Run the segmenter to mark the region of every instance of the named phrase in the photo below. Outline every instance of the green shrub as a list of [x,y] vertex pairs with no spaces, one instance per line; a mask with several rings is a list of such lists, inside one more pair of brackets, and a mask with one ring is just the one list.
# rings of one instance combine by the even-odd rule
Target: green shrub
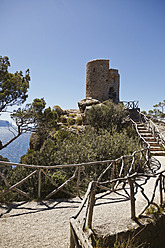
[[106,129],[112,132],[113,127],[117,128],[117,129],[119,132],[122,128],[124,118],[128,115],[128,114],[127,110],[124,109],[123,104],[119,103],[120,104],[116,104],[109,100],[100,105],[96,105],[91,107],[87,112],[87,117],[86,115],[87,123],[96,129]]
[[77,115],[75,113],[71,113],[70,112],[69,117],[75,117]]
[[[10,167],[12,166],[8,166],[1,164],[0,165],[0,173],[3,173],[6,178],[9,174],[12,168]],[[3,157],[0,155],[0,161],[10,162],[9,161],[8,159]],[[0,177],[0,187],[1,185],[2,183],[3,185],[3,180],[1,176]]]
[[57,113],[59,117],[64,113],[64,112],[60,106],[56,105],[52,108],[57,112]]
[[68,126],[74,125],[75,123],[75,119],[74,119],[70,117],[69,118],[68,116],[67,121]]
[[77,126],[78,125],[82,125],[82,117],[80,116],[78,116],[75,121],[76,121]]
[[65,116],[61,115],[60,120],[63,124],[67,123],[67,118]]

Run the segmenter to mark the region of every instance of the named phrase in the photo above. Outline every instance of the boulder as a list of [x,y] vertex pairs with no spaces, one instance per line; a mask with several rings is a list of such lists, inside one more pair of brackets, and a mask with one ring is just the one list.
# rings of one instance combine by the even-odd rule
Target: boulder
[[88,109],[93,105],[100,104],[102,103],[100,101],[96,99],[93,99],[90,97],[87,98],[82,100],[78,102],[78,106],[81,113],[82,113],[86,112],[84,111]]

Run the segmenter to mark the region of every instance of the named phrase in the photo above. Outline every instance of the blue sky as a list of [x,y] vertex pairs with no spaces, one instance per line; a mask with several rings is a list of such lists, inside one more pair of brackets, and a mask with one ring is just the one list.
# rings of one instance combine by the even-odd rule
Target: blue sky
[[64,109],[77,108],[77,102],[85,97],[86,63],[91,60],[102,58],[109,59],[111,68],[119,69],[120,77],[120,100],[139,100],[141,110],[151,110],[153,105],[165,99],[165,0],[27,0],[0,0],[0,21],[1,25],[0,36],[0,56],[9,56],[11,64],[10,72],[22,70],[30,69],[31,79],[28,102],[32,102],[33,99],[43,97],[49,106],[59,105]]

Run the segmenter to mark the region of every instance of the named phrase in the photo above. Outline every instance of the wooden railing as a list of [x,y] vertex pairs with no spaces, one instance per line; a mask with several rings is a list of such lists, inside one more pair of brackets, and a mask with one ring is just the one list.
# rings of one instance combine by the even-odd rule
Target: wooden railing
[[[147,203],[143,210],[139,213],[138,217],[140,217],[151,204],[152,204],[158,207],[159,210],[159,208],[158,204],[154,202],[155,195],[157,187],[159,186],[160,197],[160,201],[159,205],[162,206],[163,204],[163,197],[165,189],[165,170],[162,171],[154,174],[144,173],[137,173],[137,172],[133,174],[123,178],[119,178],[112,180],[98,183],[97,181],[96,183],[104,185],[115,182],[122,182],[129,183],[130,187],[130,192],[131,210],[131,218],[134,219],[136,218],[135,200],[135,193],[134,188],[135,186],[140,188],[141,189],[141,193],[143,196],[147,201]],[[150,201],[148,197],[144,192],[144,188],[137,182],[140,178],[144,178],[144,177],[148,178],[152,178],[152,177],[156,178],[156,179],[153,192],[151,199]]]
[[[20,164],[2,161],[0,161],[0,165],[23,167],[31,170],[30,174],[29,174],[18,182],[13,185],[10,185],[5,176],[1,171],[0,175],[7,189],[0,193],[0,198],[1,198],[10,192],[15,191],[20,194],[28,198],[30,198],[29,194],[17,188],[24,183],[31,177],[36,174],[38,174],[38,199],[41,195],[41,186],[42,182],[41,177],[42,172],[55,187],[55,189],[46,196],[45,199],[49,198],[55,194],[60,190],[73,196],[70,192],[64,190],[64,187],[74,180],[77,179],[76,181],[77,195],[80,196],[79,187],[81,179],[81,173],[89,182],[88,189],[83,200],[79,209],[75,215],[70,220],[70,231],[71,229],[70,247],[92,247],[89,241],[89,238],[92,232],[91,228],[92,224],[93,209],[95,200],[95,191],[96,187],[100,188],[103,190],[115,191],[118,185],[122,178],[124,179],[129,177],[137,171],[141,171],[144,167],[148,165],[149,160],[148,153],[148,148],[143,148],[142,150],[136,151],[131,155],[123,156],[117,159],[113,160],[99,161],[87,163],[65,165],[47,166],[41,166]],[[74,169],[72,176],[59,186],[52,179],[48,174],[46,170],[57,170],[63,168],[67,168]],[[88,177],[87,172],[91,170],[89,170],[90,166],[94,166],[93,169],[99,166],[102,170],[97,179],[98,180],[93,181]],[[85,205],[85,214],[81,221],[78,221],[78,217],[83,214],[81,213]],[[86,227],[88,227],[88,235],[85,231]],[[105,181],[108,177],[110,181]],[[85,168],[89,169],[86,172]]]
[[[30,198],[29,194],[17,188],[17,187],[21,185],[25,182],[31,177],[35,174],[38,174],[38,197],[40,200],[41,194],[41,183],[42,185],[41,177],[41,173],[45,174],[44,175],[56,188],[45,197],[45,199],[48,199],[61,190],[63,192],[73,196],[70,192],[63,189],[63,188],[76,178],[77,180],[76,186],[77,190],[77,195],[80,196],[79,188],[80,184],[80,178],[82,173],[84,178],[85,177],[88,182],[90,182],[93,180],[91,176],[88,176],[88,174],[90,167],[94,166],[95,170],[99,166],[101,172],[98,181],[105,175],[106,171],[109,171],[109,177],[113,179],[117,177],[122,175],[126,176],[126,175],[136,171],[142,167],[142,159],[149,163],[148,148],[143,149],[135,152],[131,155],[121,157],[117,159],[113,160],[98,161],[78,164],[59,165],[51,166],[31,165],[1,161],[0,160],[0,165],[14,167],[12,166],[23,167],[27,169],[31,169],[30,174],[29,174],[13,185],[10,185],[5,176],[1,171],[0,175],[7,189],[0,193],[0,199],[11,191],[15,191],[20,194],[28,198]],[[62,184],[60,186],[56,184],[47,172],[47,170],[57,170],[62,168],[63,169],[68,168],[74,170],[73,175],[69,178]],[[128,166],[130,163],[130,167]],[[87,167],[87,171],[85,170]]]
[[[19,186],[26,182],[27,180],[33,176],[33,175],[38,174],[38,197],[40,200],[41,194],[41,186],[42,182],[41,177],[41,172],[51,183],[51,184],[55,186],[55,189],[46,196],[45,195],[45,199],[49,199],[51,197],[59,191],[63,191],[64,193],[68,194],[73,197],[76,195],[74,195],[68,191],[64,190],[63,188],[69,184],[69,183],[77,178],[76,189],[77,187],[77,195],[80,196],[79,188],[80,182],[80,177],[82,173],[85,178],[86,176],[88,181],[92,181],[91,180],[87,175],[85,169],[86,167],[95,166],[103,166],[112,160],[108,160],[106,161],[100,161],[85,163],[77,164],[59,165],[51,166],[31,165],[1,161],[0,162],[0,166],[19,167],[21,167],[27,169],[31,169],[30,173],[19,181],[13,185],[10,185],[5,176],[2,172],[0,172],[0,176],[2,180],[4,183],[4,188],[8,188],[7,189],[0,193],[0,198],[1,198],[7,194],[12,191],[15,191],[20,194],[30,199],[30,195],[27,193],[17,188]],[[48,170],[52,172],[51,174],[53,174],[52,170],[53,171],[59,170],[60,169],[69,169],[74,171],[71,177],[69,178],[63,183],[60,186],[55,183],[47,171],[49,171]]]
[[[148,155],[148,147],[141,150],[136,151],[131,155],[123,156],[115,160],[111,160],[106,168],[102,172],[98,177],[97,181],[93,181],[89,183],[88,189],[84,197],[80,207],[75,215],[71,217],[70,222],[70,248],[80,247],[89,248],[93,248],[89,240],[90,237],[93,232],[92,229],[92,224],[93,210],[95,202],[95,192],[97,187],[110,192],[116,191],[119,184],[121,182],[129,183],[130,187],[131,212],[131,218],[133,219],[136,217],[135,212],[134,183],[135,179],[139,174],[137,171],[141,171],[149,164],[150,158]],[[109,177],[109,180],[103,181],[104,177],[107,178]],[[78,217],[82,214],[81,218]]]
[[142,145],[144,147],[148,147],[148,149],[150,149],[150,145],[149,144],[144,138],[141,134],[138,129],[138,125],[137,124],[134,120],[130,118],[130,122],[131,121],[133,126],[135,129],[139,139],[139,141]]
[[[90,182],[86,193],[82,202],[76,214],[70,218],[70,248],[80,247],[91,248],[93,247],[89,241],[90,236],[93,232],[91,228],[92,226],[92,221],[93,211],[95,200],[95,182],[91,181],[93,182]],[[81,223],[78,219],[79,216],[83,209],[85,205],[86,204],[85,214],[83,215]],[[87,227],[88,232],[85,232],[85,228]]]
[[141,134],[138,129],[138,125],[137,124],[134,120],[130,118],[131,123],[132,121],[132,126],[133,126],[137,134],[139,140],[139,144],[140,142],[141,144],[144,148],[147,148],[148,154],[147,153],[148,158],[151,158],[150,149],[150,145],[144,138]]
[[[93,211],[95,203],[95,193],[96,187],[105,187],[105,185],[109,184],[113,185],[117,185],[122,182],[129,185],[130,193],[130,197],[131,219],[135,220],[136,219],[142,216],[142,215],[150,205],[156,206],[158,211],[161,210],[159,206],[163,206],[163,201],[164,201],[163,197],[165,190],[165,170],[158,173],[153,174],[143,173],[139,173],[135,172],[134,174],[119,178],[102,182],[96,181],[90,182],[88,189],[82,202],[80,207],[75,215],[71,217],[70,222],[70,248],[80,247],[89,248],[93,247],[90,241],[89,242],[90,237],[93,233],[92,228],[92,223]],[[151,199],[145,194],[144,187],[138,183],[140,179],[145,177],[148,178],[154,177],[156,178],[152,196],[151,195]],[[140,192],[147,202],[147,203],[142,210],[138,215],[136,215],[135,192],[135,187],[140,188]],[[154,200],[156,193],[156,188],[159,188],[160,200],[159,205],[156,201],[155,203]],[[84,207],[85,207],[85,212],[81,219],[82,220],[78,219]]]

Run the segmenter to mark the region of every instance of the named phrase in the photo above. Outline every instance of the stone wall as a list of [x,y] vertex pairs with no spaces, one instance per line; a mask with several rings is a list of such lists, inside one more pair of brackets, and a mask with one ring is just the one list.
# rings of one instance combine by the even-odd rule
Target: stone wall
[[[155,220],[151,219],[149,224],[142,225],[137,228],[133,230],[129,230],[125,232],[118,233],[114,235],[106,236],[103,237],[97,236],[96,241],[97,239],[97,247],[107,248],[114,247],[114,243],[118,240],[122,240],[123,242],[126,240],[132,240],[135,245],[136,243],[138,248],[138,244],[143,244],[142,248],[143,247],[146,248],[150,247],[155,248],[164,248],[165,246],[165,215],[163,214],[160,216]],[[121,246],[124,247],[126,246]],[[135,247],[137,246],[132,246]]]
[[90,98],[96,99],[102,102],[111,99],[115,102],[119,102],[119,83],[120,79],[119,75],[118,70],[114,69],[109,69],[109,60],[101,59],[103,60],[94,60],[87,63],[86,74],[86,98],[92,97]]

